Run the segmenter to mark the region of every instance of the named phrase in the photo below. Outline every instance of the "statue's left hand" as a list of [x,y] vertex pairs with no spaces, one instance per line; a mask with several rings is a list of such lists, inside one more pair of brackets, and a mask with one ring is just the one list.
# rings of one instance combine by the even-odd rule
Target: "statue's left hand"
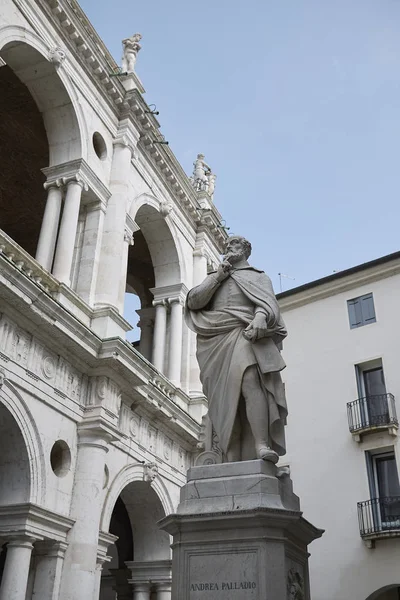
[[245,338],[253,343],[258,340],[268,335],[268,329],[267,320],[266,316],[262,313],[256,313],[256,314],[253,320],[244,331],[243,334]]

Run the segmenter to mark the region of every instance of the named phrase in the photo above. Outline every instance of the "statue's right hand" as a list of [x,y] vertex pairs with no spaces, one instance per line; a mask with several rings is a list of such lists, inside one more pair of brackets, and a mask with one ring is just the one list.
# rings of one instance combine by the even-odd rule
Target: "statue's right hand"
[[224,260],[218,267],[216,274],[217,279],[220,283],[221,282],[227,278],[232,268],[232,266],[230,262],[226,260]]

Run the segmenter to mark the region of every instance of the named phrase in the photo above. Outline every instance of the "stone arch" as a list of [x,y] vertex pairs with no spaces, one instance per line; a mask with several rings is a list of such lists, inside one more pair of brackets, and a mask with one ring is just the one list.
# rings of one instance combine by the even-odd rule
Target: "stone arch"
[[2,167],[0,178],[0,220],[2,230],[32,256],[36,255],[37,248],[46,202],[46,192],[43,186],[46,179],[42,169],[84,157],[83,152],[87,152],[86,144],[82,144],[83,119],[76,92],[65,67],[67,59],[58,66],[50,60],[50,49],[37,35],[19,27],[6,26],[0,29],[0,56],[6,62],[0,69],[0,110],[5,118],[0,124],[0,136],[3,142],[0,148],[0,160]]
[[153,264],[156,287],[163,287],[180,283],[184,274],[184,262],[182,253],[177,241],[178,237],[176,227],[171,216],[172,205],[144,192],[133,201],[129,215],[136,222],[143,234],[149,249]]
[[[106,496],[101,517],[100,529],[103,531],[108,531],[111,519],[112,512],[119,496],[128,485],[133,482],[143,482],[144,478],[144,465],[140,463],[128,464],[116,475],[110,487]],[[161,477],[158,476],[151,484],[151,488],[155,491],[162,505],[164,511],[166,515],[171,514],[174,510],[174,506],[166,486]]]
[[157,522],[172,510],[172,505],[165,485],[158,476],[151,484],[144,480],[144,464],[126,465],[115,478],[107,495],[102,515],[101,528],[118,537],[118,540],[107,549],[111,560],[103,570],[100,586],[102,598],[115,598],[115,589],[119,597],[124,594],[131,598],[130,578],[151,579],[167,575],[171,566],[171,540],[169,535],[158,527]]
[[43,505],[46,486],[46,470],[43,447],[41,441],[39,432],[33,417],[26,403],[11,383],[5,378],[0,389],[0,403],[8,412],[15,422],[23,439],[28,458],[29,478],[29,489],[27,501],[40,505]]
[[86,144],[82,143],[82,132],[84,128],[84,121],[74,88],[67,72],[63,65],[56,67],[49,59],[50,47],[47,47],[43,40],[35,34],[19,26],[7,26],[0,29],[0,55],[17,76],[27,87],[42,114],[49,144],[50,166],[55,165],[78,158],[84,158],[87,151]]
[[400,583],[396,583],[398,584],[393,584],[385,586],[374,592],[365,599],[367,600],[397,600],[400,589]]

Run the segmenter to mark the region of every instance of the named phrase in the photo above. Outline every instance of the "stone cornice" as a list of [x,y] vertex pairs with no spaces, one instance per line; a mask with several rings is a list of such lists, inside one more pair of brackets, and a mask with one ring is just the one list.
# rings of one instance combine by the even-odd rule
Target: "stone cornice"
[[392,261],[382,264],[372,266],[368,268],[357,270],[357,268],[348,274],[338,274],[329,281],[322,282],[314,286],[300,288],[298,292],[294,290],[288,295],[277,295],[280,307],[283,312],[294,309],[307,304],[363,286],[371,284],[375,282],[395,275],[400,274],[400,258],[394,258]]
[[25,503],[21,504],[8,505],[0,507],[0,538],[6,538],[10,534],[14,535],[19,532],[22,534],[29,535],[36,539],[42,540],[47,539],[60,541],[64,541],[68,532],[74,524],[74,520],[34,504],[30,503]]
[[156,288],[151,288],[149,291],[153,294],[155,303],[165,300],[168,304],[172,300],[179,299],[184,301],[187,295],[188,289],[185,284],[179,282],[178,284]]
[[213,205],[211,209],[212,216],[204,220],[196,210],[200,207],[196,193],[190,183],[189,179],[168,145],[153,143],[162,140],[159,131],[160,124],[141,95],[144,91],[139,79],[132,73],[132,77],[137,88],[126,91],[122,79],[109,76],[119,67],[77,2],[73,0],[41,0],[39,4],[56,23],[65,43],[78,59],[86,72],[90,73],[92,82],[102,93],[105,101],[109,102],[118,118],[131,118],[142,136],[140,145],[144,156],[152,165],[157,174],[166,186],[171,196],[189,214],[196,227],[202,223],[210,230],[210,234],[217,247],[221,249],[226,236],[224,230],[219,227],[221,217]]

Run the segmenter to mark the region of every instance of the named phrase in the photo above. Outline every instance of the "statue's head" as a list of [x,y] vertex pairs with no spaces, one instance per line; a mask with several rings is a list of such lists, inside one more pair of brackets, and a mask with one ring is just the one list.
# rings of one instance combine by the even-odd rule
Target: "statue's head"
[[243,259],[247,260],[251,254],[252,247],[250,242],[242,236],[233,235],[228,238],[226,243],[225,254],[225,258],[229,259],[231,263],[237,262]]
[[197,159],[202,160],[204,160],[205,156],[204,154],[198,154],[197,157]]

